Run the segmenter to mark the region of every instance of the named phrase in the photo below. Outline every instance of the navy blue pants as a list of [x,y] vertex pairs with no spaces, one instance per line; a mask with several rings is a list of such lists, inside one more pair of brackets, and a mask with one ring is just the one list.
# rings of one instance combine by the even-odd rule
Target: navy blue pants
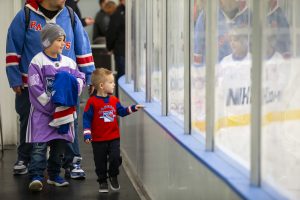
[[[119,166],[121,165],[120,148],[120,139],[116,139],[114,140],[99,142],[92,142],[92,144],[94,159],[96,169],[95,171],[98,177],[98,182],[100,183],[106,181],[107,177],[107,174],[111,177],[117,176],[119,173]],[[108,170],[107,167],[107,162],[109,165]]]
[[[63,164],[63,168],[70,168],[72,165],[73,158],[76,156],[81,158],[79,145],[78,132],[78,118],[74,121],[74,131],[75,129],[74,142],[72,143],[67,143],[64,154]],[[76,107],[76,112],[78,117],[79,115],[80,114],[79,111],[80,107],[79,104],[80,100],[78,98],[78,103]]]
[[15,109],[17,113],[19,116],[20,128],[19,126],[20,132],[20,139],[18,149],[17,148],[18,154],[18,160],[22,160],[27,165],[30,159],[30,155],[32,150],[32,144],[28,143],[25,143],[28,120],[29,117],[31,104],[29,98],[29,94],[28,89],[29,88],[25,87],[20,95],[16,95],[15,100]]

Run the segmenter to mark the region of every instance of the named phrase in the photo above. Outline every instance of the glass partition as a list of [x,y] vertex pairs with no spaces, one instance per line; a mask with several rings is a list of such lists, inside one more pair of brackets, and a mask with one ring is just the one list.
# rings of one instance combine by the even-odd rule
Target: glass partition
[[162,33],[161,35],[162,27],[162,7],[163,1],[161,0],[153,0],[153,24],[152,28],[153,40],[153,59],[152,64],[153,62],[152,70],[151,79],[151,88],[152,100],[159,102],[161,102],[162,94],[162,65],[161,67],[162,61],[161,63],[162,55],[162,37],[161,39]]
[[168,107],[169,115],[173,116],[181,122],[182,124],[184,116],[184,22],[183,18],[184,14],[184,1],[180,0],[173,0],[171,1],[167,1],[167,55],[168,79]]
[[138,7],[139,13],[139,48],[137,49],[139,52],[140,60],[140,64],[138,67],[138,72],[139,86],[138,90],[143,91],[145,92],[146,84],[146,40],[147,42],[146,33],[146,0],[138,0],[139,2],[138,1],[139,9]]
[[193,10],[192,45],[193,53],[191,65],[191,110],[192,130],[198,133],[205,134],[205,48],[205,6],[206,0],[194,0]]
[[218,64],[216,68],[216,93],[215,100],[216,110],[215,115],[216,125],[215,142],[218,148],[226,152],[246,167],[249,168],[250,164],[250,89],[251,84],[250,77],[251,64],[250,44],[251,22],[251,11],[249,7],[251,1],[239,0],[219,0],[218,21]]
[[300,72],[299,43],[300,14],[298,8],[300,8],[300,2],[296,0],[283,0],[279,1],[273,0],[264,0],[268,2],[268,7],[265,12],[266,20],[264,27],[264,56],[262,82],[263,94],[262,117],[263,121],[262,134],[262,177],[263,181],[285,191],[289,199],[300,199],[300,164],[300,139],[299,135],[300,125],[300,92],[298,88],[300,81]]

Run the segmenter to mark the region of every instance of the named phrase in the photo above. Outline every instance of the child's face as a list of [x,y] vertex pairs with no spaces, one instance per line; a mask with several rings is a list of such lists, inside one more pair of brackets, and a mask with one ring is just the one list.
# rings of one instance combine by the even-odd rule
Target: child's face
[[112,73],[111,75],[109,75],[106,77],[106,81],[103,83],[100,84],[103,86],[101,86],[104,92],[108,94],[112,94],[114,91],[115,86],[114,77]]
[[246,50],[247,52],[247,47],[241,39],[236,36],[231,36],[230,39],[230,47],[231,45],[233,55],[240,55],[241,53],[245,53]]
[[57,38],[52,44],[49,48],[49,52],[50,51],[54,54],[61,54],[65,45],[65,37],[63,36],[61,36]]

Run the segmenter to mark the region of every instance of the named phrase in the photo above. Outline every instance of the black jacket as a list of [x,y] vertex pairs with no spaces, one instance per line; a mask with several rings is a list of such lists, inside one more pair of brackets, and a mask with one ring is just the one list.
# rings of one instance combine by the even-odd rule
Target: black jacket
[[107,48],[109,51],[113,51],[116,56],[125,56],[125,6],[121,4],[117,8],[117,9],[110,18],[110,21],[108,29],[106,33],[106,44]]
[[72,8],[79,18],[82,23],[83,27],[84,26],[88,25],[85,23],[85,18],[82,18],[81,13],[78,6],[76,1],[72,0],[66,0],[65,5],[66,5]]
[[96,14],[95,21],[93,28],[93,40],[94,40],[98,37],[105,37],[106,35],[106,31],[107,31],[110,19],[109,15],[107,14],[102,10],[101,10]]

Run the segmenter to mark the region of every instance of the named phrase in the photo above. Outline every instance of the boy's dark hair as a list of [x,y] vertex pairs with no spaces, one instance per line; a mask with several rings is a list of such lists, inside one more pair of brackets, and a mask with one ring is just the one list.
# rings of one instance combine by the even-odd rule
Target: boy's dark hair
[[100,5],[106,1],[107,0],[99,0],[99,3]]

